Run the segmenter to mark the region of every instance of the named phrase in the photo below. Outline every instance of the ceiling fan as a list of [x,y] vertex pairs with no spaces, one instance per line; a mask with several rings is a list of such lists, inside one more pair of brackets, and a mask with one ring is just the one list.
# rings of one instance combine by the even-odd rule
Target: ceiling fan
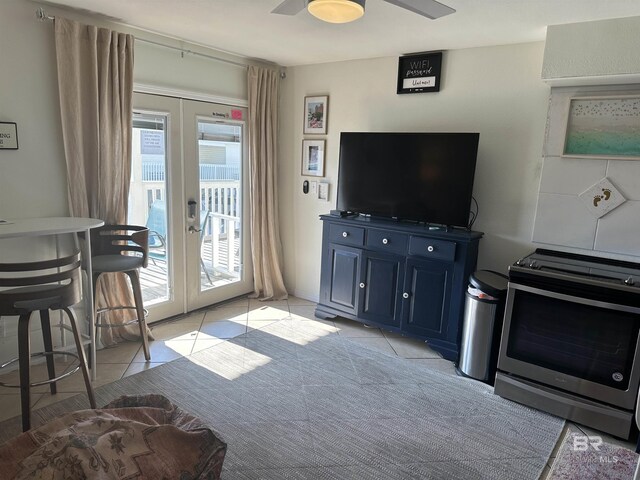
[[[365,4],[365,0],[283,0],[271,13],[286,15],[295,15],[301,11],[306,7],[311,14],[324,21],[332,23],[346,23],[358,19],[364,14]],[[382,0],[431,19],[435,19],[455,12],[456,10],[434,0]]]

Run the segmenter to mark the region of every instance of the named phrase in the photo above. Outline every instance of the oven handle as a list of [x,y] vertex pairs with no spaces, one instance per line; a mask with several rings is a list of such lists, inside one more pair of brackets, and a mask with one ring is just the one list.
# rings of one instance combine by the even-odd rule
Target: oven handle
[[[536,270],[534,275],[569,282],[591,286],[600,287],[602,286],[602,282],[578,275],[565,274],[540,270]],[[638,294],[638,288],[634,286],[630,286],[622,283],[621,284],[613,283],[608,283],[606,287],[614,290],[626,292],[634,294]],[[509,271],[512,271],[531,275],[532,273],[530,268],[521,267],[514,265],[509,266]]]
[[508,286],[509,289],[519,290],[556,299],[591,306],[631,313],[636,314],[640,314],[640,308],[617,304],[593,300],[585,298],[568,295],[548,290],[541,289],[510,282],[509,281]]

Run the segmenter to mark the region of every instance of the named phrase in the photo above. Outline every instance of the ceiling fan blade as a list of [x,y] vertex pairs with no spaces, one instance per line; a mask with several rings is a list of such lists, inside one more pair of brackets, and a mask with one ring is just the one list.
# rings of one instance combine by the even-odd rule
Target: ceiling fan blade
[[271,13],[279,14],[284,15],[295,15],[301,11],[305,8],[307,4],[307,0],[285,0],[277,6]]
[[431,19],[435,19],[456,12],[456,10],[437,1],[433,0],[383,0],[385,1]]

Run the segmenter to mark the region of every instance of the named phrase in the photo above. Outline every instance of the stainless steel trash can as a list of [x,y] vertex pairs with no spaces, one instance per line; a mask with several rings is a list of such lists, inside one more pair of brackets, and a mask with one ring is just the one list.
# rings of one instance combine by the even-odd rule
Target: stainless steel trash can
[[457,369],[458,373],[493,385],[495,376],[502,324],[502,319],[507,288],[507,277],[501,273],[485,270],[474,272],[470,277],[466,298],[464,321],[459,362]]

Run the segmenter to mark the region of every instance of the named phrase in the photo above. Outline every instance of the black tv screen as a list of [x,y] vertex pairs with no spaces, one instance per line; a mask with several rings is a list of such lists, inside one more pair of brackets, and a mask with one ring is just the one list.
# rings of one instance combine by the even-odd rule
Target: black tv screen
[[340,146],[337,209],[362,214],[452,226],[468,226],[479,138],[479,133],[376,133],[342,132]]

